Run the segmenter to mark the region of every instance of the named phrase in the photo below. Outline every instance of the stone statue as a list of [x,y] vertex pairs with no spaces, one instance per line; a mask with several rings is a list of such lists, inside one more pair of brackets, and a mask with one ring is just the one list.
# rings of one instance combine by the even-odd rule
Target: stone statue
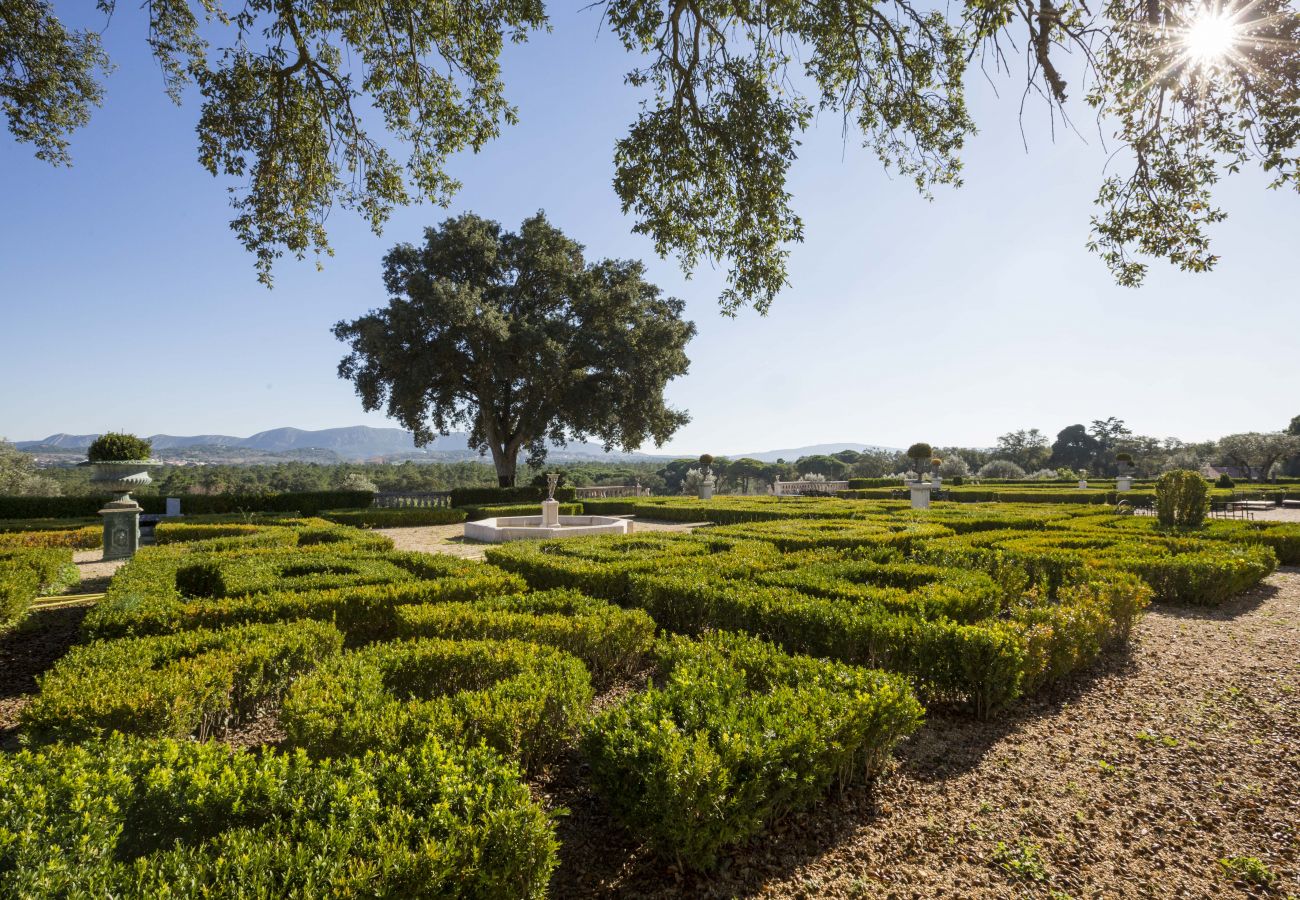
[[547,473],[548,500],[554,500],[554,494],[560,475],[554,472],[552,473]]

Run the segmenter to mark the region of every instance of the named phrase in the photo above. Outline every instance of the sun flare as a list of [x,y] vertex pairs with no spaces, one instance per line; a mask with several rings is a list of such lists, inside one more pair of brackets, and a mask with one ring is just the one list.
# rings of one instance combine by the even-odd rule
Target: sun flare
[[1203,66],[1210,66],[1220,62],[1231,54],[1240,36],[1238,26],[1226,11],[1203,6],[1188,23],[1184,39],[1186,53],[1190,60]]

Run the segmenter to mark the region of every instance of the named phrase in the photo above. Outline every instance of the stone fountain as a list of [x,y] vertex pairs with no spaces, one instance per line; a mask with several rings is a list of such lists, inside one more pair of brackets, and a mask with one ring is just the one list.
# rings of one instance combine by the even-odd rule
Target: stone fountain
[[560,503],[553,498],[559,477],[559,473],[547,473],[548,495],[541,505],[541,515],[491,518],[464,524],[465,539],[494,543],[528,539],[548,539],[596,535],[627,534],[632,533],[632,523],[624,519],[598,516],[560,516]]

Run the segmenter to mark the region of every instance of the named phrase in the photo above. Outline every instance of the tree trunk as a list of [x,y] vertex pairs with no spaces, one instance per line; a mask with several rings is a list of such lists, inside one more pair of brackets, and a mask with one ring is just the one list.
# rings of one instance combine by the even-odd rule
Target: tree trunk
[[498,479],[498,486],[503,488],[515,486],[517,463],[517,454],[511,454],[503,447],[495,443],[489,444]]

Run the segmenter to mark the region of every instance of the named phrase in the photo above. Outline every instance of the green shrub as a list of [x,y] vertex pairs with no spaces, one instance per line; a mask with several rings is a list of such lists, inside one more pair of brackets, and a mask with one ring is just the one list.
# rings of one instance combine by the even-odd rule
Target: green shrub
[[369,749],[397,751],[435,736],[459,744],[485,743],[494,750],[518,759],[526,771],[533,771],[556,754],[586,717],[593,695],[589,674],[579,659],[553,648],[517,641],[459,641],[424,639],[373,645],[338,657],[297,681],[285,697],[280,719],[291,743],[319,756],[358,755]]
[[466,520],[465,511],[446,507],[407,507],[403,508],[376,508],[357,510],[334,510],[321,513],[322,518],[343,525],[364,528],[422,527],[461,523]]
[[1196,472],[1189,470],[1174,470],[1161,474],[1156,485],[1156,509],[1158,521],[1164,527],[1192,528],[1200,526],[1204,521],[1210,505],[1208,483]]
[[55,528],[43,527],[31,530],[0,531],[0,548],[40,548],[63,547],[74,549],[96,549],[102,546],[103,525],[88,525],[77,528]]
[[410,569],[401,563],[412,561],[396,553],[337,552],[327,547],[311,554],[300,548],[291,551],[258,553],[227,557],[202,557],[177,569],[175,576],[176,589],[184,596],[191,598],[226,598],[261,593],[307,591],[409,581],[416,577]]
[[280,591],[219,599],[185,598],[176,588],[177,569],[202,558],[181,548],[146,548],[116,574],[104,598],[91,609],[82,625],[90,638],[167,634],[190,628],[217,628],[238,624],[313,619],[336,623],[352,644],[388,636],[394,627],[396,608],[406,604],[474,600],[520,592],[526,586],[522,579],[491,566],[454,557],[423,554],[398,554],[413,580],[394,583],[296,592]]
[[[475,521],[495,517],[536,516],[542,515],[540,504],[532,504],[470,505],[461,508],[469,521]],[[584,510],[583,503],[561,503],[557,514],[567,516],[573,516],[582,515]]]
[[1235,482],[1226,472],[1219,475],[1215,483],[1215,487],[1222,489],[1233,489],[1235,486]]
[[743,636],[714,633],[695,641],[675,639],[665,642],[662,660],[667,676],[664,685],[636,695],[591,722],[582,740],[596,787],[623,821],[660,851],[696,869],[714,866],[720,849],[757,835],[770,820],[817,802],[833,782],[873,777],[882,767],[895,743],[920,726],[922,710],[904,682],[895,676],[804,657],[789,656],[763,641]]
[[6,630],[25,617],[33,600],[42,594],[56,593],[78,582],[80,573],[72,562],[71,550],[64,548],[0,548],[0,630]]
[[858,549],[863,548],[894,548],[906,551],[910,547],[923,541],[948,535],[953,532],[941,525],[909,521],[881,520],[792,520],[748,523],[711,529],[710,536],[770,541],[783,551],[822,548]]
[[78,741],[116,731],[147,736],[196,737],[202,740],[246,720],[262,702],[280,696],[293,678],[341,650],[342,635],[329,624],[309,621],[285,624],[245,626],[217,631],[198,630],[167,636],[102,641],[75,647],[40,679],[40,694],[23,710],[22,720],[27,736],[38,741]]
[[[516,504],[534,502],[538,503],[547,497],[546,487],[536,485],[505,487],[458,488],[450,491],[452,507],[460,507],[474,505],[478,506],[494,504]],[[561,502],[572,502],[577,498],[574,488],[556,488],[555,499]]]
[[630,676],[640,669],[654,642],[655,622],[642,610],[628,610],[569,591],[544,591],[465,603],[414,604],[397,607],[394,636],[409,638],[524,640],[555,647],[582,659],[598,685],[606,685],[616,678]]
[[151,442],[131,434],[110,432],[97,437],[90,445],[87,452],[87,457],[90,462],[135,461],[149,460],[152,453],[152,446]]
[[400,755],[368,754],[363,758],[315,762],[303,754],[237,752],[217,742],[142,741],[116,738],[83,746],[62,745],[0,757],[0,895],[18,898],[231,896],[250,897],[542,897],[557,859],[553,824],[511,767],[489,751],[452,748],[430,742]]

